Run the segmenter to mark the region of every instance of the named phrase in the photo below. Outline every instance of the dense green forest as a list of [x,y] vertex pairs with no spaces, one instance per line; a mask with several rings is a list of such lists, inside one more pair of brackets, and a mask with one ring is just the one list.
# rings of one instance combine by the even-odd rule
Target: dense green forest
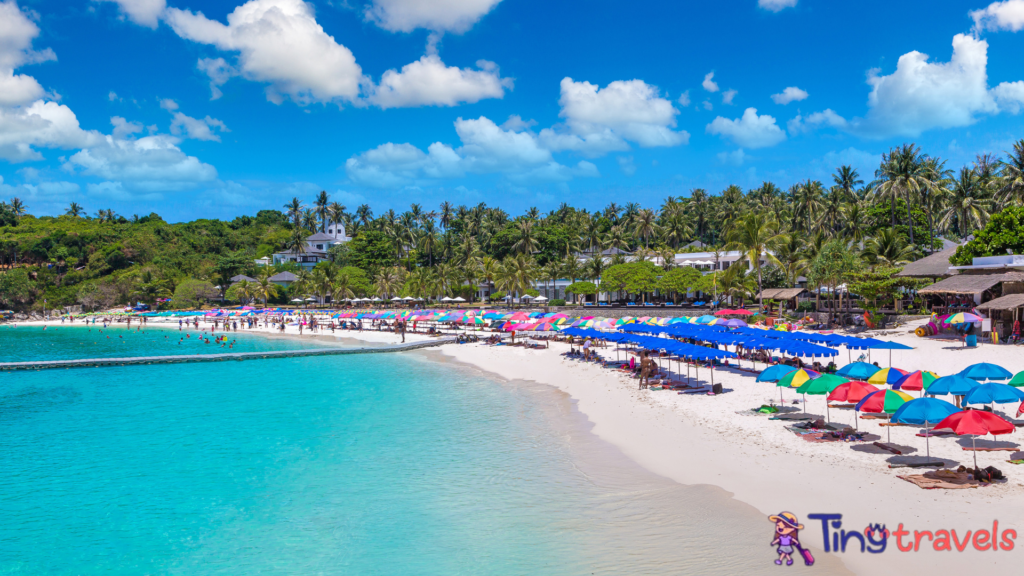
[[[173,307],[194,306],[226,292],[229,300],[282,303],[295,296],[423,296],[461,295],[471,299],[476,283],[490,280],[501,293],[527,293],[535,284],[568,278],[574,283],[569,292],[580,297],[593,294],[599,280],[602,291],[646,295],[658,290],[667,295],[697,290],[750,298],[762,287],[792,286],[801,275],[824,287],[850,281],[878,300],[899,266],[940,248],[940,236],[957,241],[977,233],[977,238],[959,250],[953,261],[970,263],[970,257],[1024,248],[1024,139],[1002,157],[983,155],[957,171],[910,143],[885,153],[870,181],[849,166],[839,166],[828,183],[808,179],[783,190],[769,181],[746,191],[735,185],[714,193],[698,188],[650,207],[630,202],[587,207],[562,206],[544,214],[534,207],[517,216],[483,203],[469,207],[445,202],[433,209],[413,203],[407,211],[374,213],[372,206],[345,207],[322,192],[307,204],[297,197],[282,207],[227,221],[205,219],[171,225],[156,214],[128,217],[103,208],[90,216],[81,205],[72,202],[64,215],[35,217],[20,198],[0,202],[0,302],[0,306],[24,309],[82,304],[89,309],[169,297]],[[305,273],[287,290],[272,285],[266,278],[288,267],[258,269],[253,260],[285,248],[300,249],[309,233],[323,230],[332,222],[343,222],[352,241],[331,249],[331,261]],[[770,250],[768,266],[734,267],[705,277],[688,268],[674,270],[673,254],[688,251],[720,252],[737,249],[750,256]],[[239,273],[258,279],[229,289],[229,279]],[[609,259],[595,255],[605,249],[617,249]]]

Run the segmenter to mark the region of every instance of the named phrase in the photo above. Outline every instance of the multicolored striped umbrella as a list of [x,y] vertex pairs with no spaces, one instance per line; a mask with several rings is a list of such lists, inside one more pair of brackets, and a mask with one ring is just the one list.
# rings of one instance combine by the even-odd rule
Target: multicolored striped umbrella
[[927,389],[935,380],[940,379],[938,375],[930,371],[921,371],[919,370],[905,375],[892,384],[892,389],[896,390],[915,391],[921,391]]
[[873,384],[893,384],[908,373],[906,371],[896,368],[884,368],[873,374],[866,381]]

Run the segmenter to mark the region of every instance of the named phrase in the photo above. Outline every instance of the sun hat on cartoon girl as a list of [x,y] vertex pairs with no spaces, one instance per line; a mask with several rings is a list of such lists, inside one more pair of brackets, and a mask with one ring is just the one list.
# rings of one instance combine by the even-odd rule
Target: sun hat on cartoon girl
[[782,522],[792,528],[799,530],[803,530],[804,526],[798,523],[797,517],[793,514],[789,512],[782,512],[778,515],[769,516],[769,520],[777,523]]

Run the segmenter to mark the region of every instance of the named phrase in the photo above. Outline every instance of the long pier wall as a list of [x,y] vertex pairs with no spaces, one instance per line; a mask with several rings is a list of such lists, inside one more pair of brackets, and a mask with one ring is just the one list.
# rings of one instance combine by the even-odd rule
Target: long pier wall
[[232,361],[241,361],[257,359],[289,358],[315,356],[392,353],[439,346],[457,341],[452,337],[420,342],[412,342],[380,347],[354,348],[332,348],[234,353],[160,356],[63,360],[53,360],[0,363],[0,371],[8,371],[105,367],[137,365]]

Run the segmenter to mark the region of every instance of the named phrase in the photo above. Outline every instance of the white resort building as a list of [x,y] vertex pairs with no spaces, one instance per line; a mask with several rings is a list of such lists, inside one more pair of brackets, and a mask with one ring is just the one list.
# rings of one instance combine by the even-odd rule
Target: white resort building
[[[339,223],[332,223],[325,232],[318,232],[306,237],[306,245],[302,251],[291,249],[273,254],[270,263],[276,265],[291,262],[296,263],[304,269],[311,270],[320,262],[328,260],[328,252],[331,247],[351,240],[346,234],[344,226]],[[259,259],[256,264],[261,263]]]

